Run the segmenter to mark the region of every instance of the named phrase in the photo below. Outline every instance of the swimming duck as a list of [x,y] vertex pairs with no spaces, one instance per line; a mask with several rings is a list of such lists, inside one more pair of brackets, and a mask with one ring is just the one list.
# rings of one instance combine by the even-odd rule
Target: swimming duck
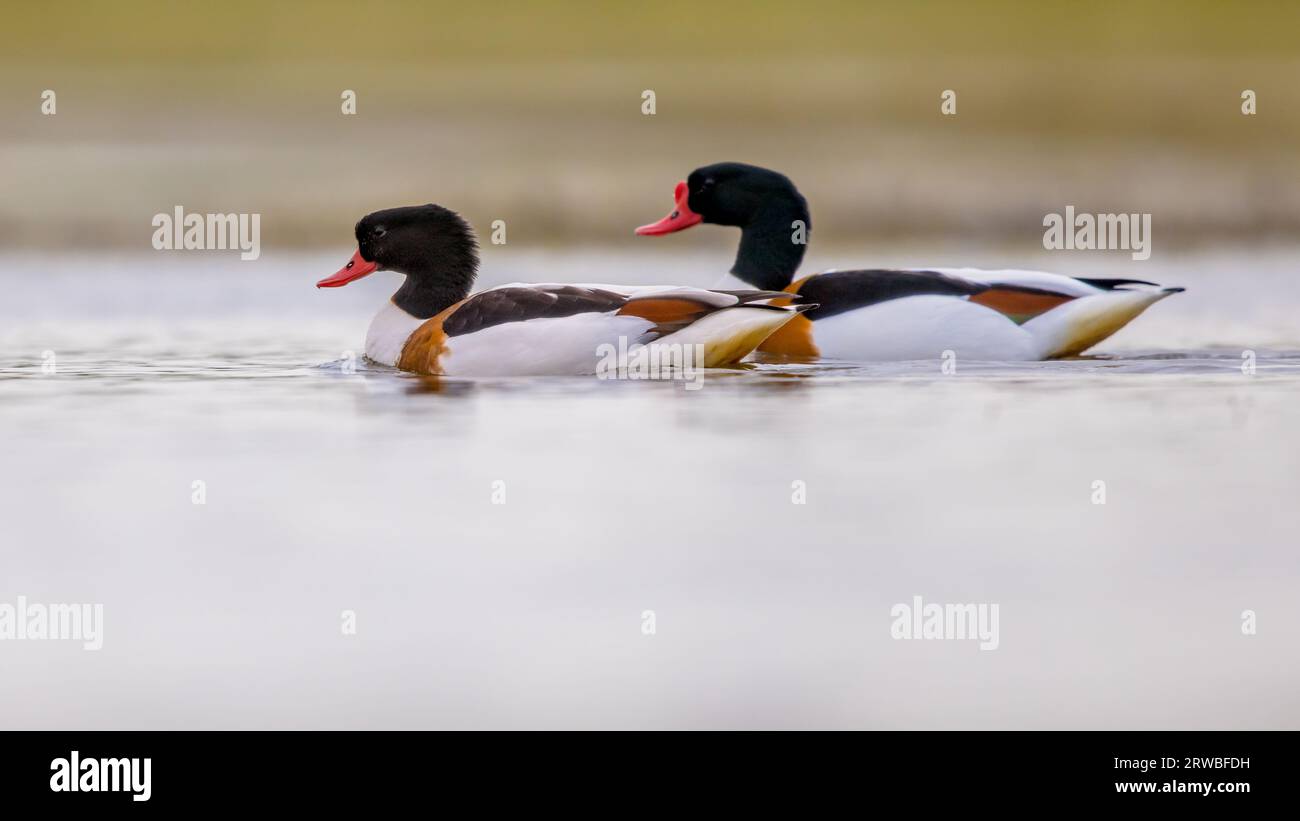
[[426,375],[576,375],[597,373],[603,346],[664,345],[702,345],[700,368],[734,364],[751,352],[762,340],[807,308],[768,305],[767,301],[789,295],[752,289],[713,290],[668,286],[630,286],[583,284],[508,284],[469,295],[479,264],[478,244],[471,226],[455,212],[434,204],[380,210],[363,217],[355,226],[358,248],[346,266],[316,283],[319,288],[340,287],[382,269],[405,274],[405,281],[370,324],[365,343],[365,355],[375,362]]
[[963,359],[1014,361],[1041,360],[1078,355],[1116,332],[1154,303],[1184,289],[1132,279],[1078,278],[1036,271],[959,268],[833,270],[793,279],[805,253],[811,221],[807,202],[787,176],[757,166],[728,162],[701,167],[676,186],[674,210],[661,221],[636,228],[637,235],[663,235],[704,223],[742,228],[739,249],[731,273],[737,282],[765,290],[784,290],[815,306],[763,341],[759,351],[797,356],[873,361],[940,358],[946,350]]

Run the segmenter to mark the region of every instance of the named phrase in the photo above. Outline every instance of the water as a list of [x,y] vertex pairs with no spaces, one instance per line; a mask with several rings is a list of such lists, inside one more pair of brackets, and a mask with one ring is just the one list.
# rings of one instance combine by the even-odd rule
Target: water
[[[1006,365],[965,363],[947,377],[933,364],[768,363],[709,374],[698,392],[671,383],[552,379],[435,380],[345,361],[395,281],[381,276],[332,292],[310,287],[347,256],[268,254],[255,265],[216,255],[10,255],[0,259],[0,543],[0,602],[102,602],[105,647],[89,653],[73,642],[2,642],[0,726],[91,728],[775,727],[1206,728],[1300,727],[1297,393],[1300,389],[1299,253],[1279,249],[1192,255],[1145,264],[1141,276],[1188,286],[1082,361]],[[715,250],[652,254],[488,251],[483,280],[699,281],[721,259]],[[971,641],[893,641],[890,608],[917,595],[930,602],[999,604],[999,649],[983,652]],[[813,264],[1007,264],[997,253],[923,256],[901,249],[826,255]],[[1083,273],[1073,256],[1026,262]],[[1241,634],[1242,610],[1256,611],[1258,635]],[[356,612],[357,635],[341,635],[342,611]],[[1256,351],[1257,373],[1242,374],[1245,349]],[[206,483],[206,505],[192,504],[193,481]],[[41,374],[43,352],[53,351],[58,373]],[[794,481],[805,483],[807,504],[791,504]],[[1106,482],[1106,504],[1092,504],[1095,480]],[[645,610],[654,610],[655,635],[642,634]],[[1103,259],[1102,276],[1134,271]]]

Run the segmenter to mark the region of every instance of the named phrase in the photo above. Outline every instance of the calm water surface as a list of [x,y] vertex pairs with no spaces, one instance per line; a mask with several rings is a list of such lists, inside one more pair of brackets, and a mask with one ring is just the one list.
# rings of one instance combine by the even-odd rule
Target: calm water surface
[[[266,253],[255,265],[216,255],[0,256],[0,599],[104,604],[104,649],[88,653],[72,642],[0,642],[0,727],[350,727],[1300,727],[1300,253],[1290,249],[1195,254],[1134,267],[1064,256],[1013,263],[1102,276],[1132,274],[1188,287],[1101,347],[1096,358],[1057,363],[959,363],[957,375],[941,375],[937,363],[766,363],[706,374],[703,387],[590,379],[430,380],[347,360],[397,279],[383,274],[334,292],[311,287],[347,258]],[[725,263],[726,250],[666,254],[487,251],[483,284],[515,280],[693,282]],[[893,641],[889,608],[918,594],[928,602],[998,603],[1000,648],[983,653],[973,641]],[[1005,264],[1005,254],[918,255],[905,250],[820,255],[812,268],[868,259],[879,264]],[[1242,636],[1241,611],[1257,612],[1258,635]],[[340,635],[343,610],[356,612],[357,635]],[[194,481],[206,483],[206,505],[191,503]],[[807,504],[791,503],[793,482],[804,482]],[[1244,350],[1254,351],[1256,373],[1242,373]],[[1105,481],[1106,504],[1093,504],[1095,481]],[[654,611],[655,635],[641,631],[646,610]],[[41,373],[47,351],[58,372]]]

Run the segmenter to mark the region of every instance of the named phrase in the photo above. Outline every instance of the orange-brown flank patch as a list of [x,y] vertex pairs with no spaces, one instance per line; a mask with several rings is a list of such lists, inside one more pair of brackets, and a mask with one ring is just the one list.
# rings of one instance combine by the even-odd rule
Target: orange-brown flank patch
[[406,342],[397,363],[398,368],[411,372],[429,375],[441,375],[439,359],[447,350],[447,336],[442,327],[444,320],[465,302],[461,301],[453,305],[426,321],[413,332]]
[[1071,296],[1039,293],[1029,293],[1021,291],[994,287],[969,297],[969,301],[995,310],[1007,316],[1018,324],[1022,323],[1073,299]]
[[652,322],[663,331],[668,332],[685,327],[711,311],[712,307],[693,300],[669,297],[632,300],[619,309],[618,315],[640,317]]
[[[821,354],[814,341],[813,330],[813,322],[801,313],[785,324],[760,344],[758,350],[765,353],[780,355],[804,357],[816,357]],[[784,290],[796,295],[808,277],[804,277],[790,284]],[[774,299],[769,304],[777,306],[787,306],[793,303],[791,299]]]

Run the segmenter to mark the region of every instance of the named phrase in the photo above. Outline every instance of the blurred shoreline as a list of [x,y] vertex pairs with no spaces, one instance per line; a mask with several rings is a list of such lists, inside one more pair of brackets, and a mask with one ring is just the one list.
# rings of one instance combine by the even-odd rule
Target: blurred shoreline
[[[900,7],[834,3],[719,3],[707,12],[672,0],[653,10],[627,4],[507,4],[499,14],[445,3],[376,2],[365,16],[343,3],[260,5],[235,0],[230,18],[162,4],[58,3],[15,11],[0,82],[8,113],[0,124],[0,244],[8,248],[138,247],[154,214],[173,209],[262,214],[266,247],[309,248],[332,242],[362,214],[383,206],[435,201],[463,212],[481,227],[505,219],[512,244],[610,244],[670,207],[673,184],[701,164],[739,159],[790,174],[812,203],[816,243],[914,239],[1024,243],[1042,235],[1042,216],[1071,205],[1084,212],[1152,213],[1156,237],[1183,244],[1287,240],[1300,235],[1300,113],[1300,9],[1265,3],[1097,3],[1085,9],[929,1]],[[40,93],[57,91],[57,114],[41,115]],[[1243,88],[1257,92],[1258,114],[1241,113]],[[956,114],[941,114],[940,94],[956,90]],[[341,113],[342,91],[357,93],[357,114]],[[642,114],[643,91],[655,91],[656,113]]]

